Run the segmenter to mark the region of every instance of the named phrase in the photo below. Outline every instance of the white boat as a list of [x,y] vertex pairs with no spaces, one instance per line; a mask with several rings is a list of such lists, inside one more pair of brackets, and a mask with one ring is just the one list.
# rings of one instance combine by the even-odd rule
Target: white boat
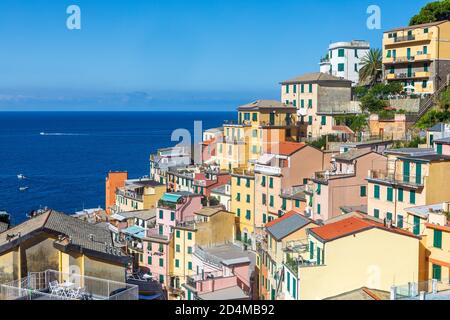
[[19,191],[25,191],[30,188],[27,186],[25,187],[21,187],[20,186]]
[[26,177],[22,174],[18,174],[17,177],[18,179],[23,180],[21,179],[26,179]]
[[45,135],[45,132],[40,132],[40,135]]

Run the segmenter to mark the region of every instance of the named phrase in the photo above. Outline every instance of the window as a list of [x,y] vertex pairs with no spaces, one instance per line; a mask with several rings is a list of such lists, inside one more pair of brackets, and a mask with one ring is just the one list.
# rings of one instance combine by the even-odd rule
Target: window
[[269,200],[270,198],[269,203],[270,207],[274,207],[274,196],[272,195],[270,195]]
[[162,285],[164,282],[164,275],[159,275],[159,281]]
[[192,262],[189,261],[188,264],[188,270],[192,270]]
[[429,67],[428,63],[424,63],[424,72],[428,72],[429,71]]
[[289,272],[285,272],[287,273],[287,290],[290,291],[290,273]]
[[427,88],[428,82],[427,80],[423,80],[422,83],[422,88]]
[[188,240],[192,240],[192,232],[188,232]]
[[301,84],[301,93],[304,93],[304,84]]
[[309,84],[309,93],[312,93],[313,91],[313,85],[311,84]]
[[403,217],[402,215],[398,215],[397,218],[397,227],[399,228],[403,228]]
[[176,246],[176,252],[180,252],[180,246],[178,243]]
[[180,238],[180,230],[176,230],[176,238]]
[[255,129],[253,130],[252,131],[252,137],[256,138],[257,136],[257,130]]
[[356,62],[354,65],[354,71],[357,72],[358,72],[358,65]]
[[311,259],[315,258],[314,257],[314,244],[311,240],[310,242],[309,248],[310,258]]
[[164,259],[160,258],[159,261],[159,266],[162,267],[164,266]]
[[164,218],[164,214],[163,210],[159,210],[159,219],[163,219]]
[[358,58],[358,49],[354,49],[354,53],[356,58]]
[[246,202],[249,203],[250,203],[250,195],[247,194],[246,197]]
[[398,200],[399,202],[403,202],[404,196],[403,197],[404,190],[401,188],[399,188],[397,192],[398,192]]
[[321,193],[321,183],[320,185],[318,182],[316,191],[317,195],[320,195]]
[[246,210],[246,214],[245,218],[248,220],[252,219],[251,218],[251,211],[250,210]]
[[239,218],[240,216],[240,208],[237,208],[237,212],[236,213]]
[[437,280],[440,281],[441,281],[441,266],[439,265],[433,264],[432,267],[432,278]]
[[380,187],[379,185],[375,185],[374,188],[374,198],[376,199],[380,199]]
[[282,210],[286,210],[286,200],[284,197],[282,200]]
[[296,199],[295,202],[295,206],[296,208],[300,208],[300,200]]
[[175,259],[175,267],[178,268],[179,268],[179,259]]
[[190,246],[187,247],[187,252],[188,254],[192,254],[192,247]]
[[321,205],[319,204],[317,204],[317,214],[321,214]]
[[322,264],[321,263],[321,248],[317,247],[317,253],[316,260],[318,265]]
[[308,99],[308,108],[312,108],[313,107],[313,103],[312,99]]
[[262,205],[266,205],[266,195],[264,192],[262,195]]
[[269,188],[273,188],[273,179],[271,176],[269,179]]
[[418,216],[414,216],[413,223],[414,223],[413,228],[413,232],[415,235],[419,235],[420,233],[420,218]]
[[252,113],[252,121],[255,121],[255,123],[258,119],[258,114],[256,113]]
[[411,190],[410,193],[410,204],[415,204],[416,202],[416,197],[415,197],[416,195],[414,190]]
[[162,235],[163,233],[163,225],[159,225],[159,234]]
[[175,212],[171,212],[171,221],[174,221],[175,219]]
[[387,190],[387,201],[388,201],[392,202],[393,200],[393,189],[392,187],[388,187]]
[[263,220],[263,224],[265,224],[267,220],[267,215],[263,213],[262,220]]
[[241,184],[241,178],[239,177],[237,177],[237,186],[240,186]]
[[442,249],[442,231],[440,230],[434,230],[433,246],[433,247],[437,248]]
[[387,54],[386,57],[389,58],[391,57],[391,50],[387,50]]
[[246,179],[246,187],[249,188],[250,188],[250,179]]
[[289,93],[289,85],[286,85],[285,88],[286,95],[287,94]]
[[321,125],[326,125],[326,116],[321,116]]
[[240,199],[240,193],[238,192],[236,196],[236,199],[239,203]]
[[366,186],[360,186],[360,196],[362,197],[366,197],[367,195]]
[[261,184],[264,188],[266,185],[266,176],[262,176],[262,179]]
[[343,63],[339,63],[338,66],[338,70],[339,72],[343,72],[345,69],[345,67]]
[[424,33],[428,33],[429,29],[428,28],[424,28]]
[[423,46],[423,54],[425,54],[423,55],[428,54],[428,47],[427,46]]
[[311,125],[312,125],[313,119],[312,115],[311,117],[310,115],[308,118],[308,124]]
[[374,216],[375,218],[379,218],[379,209],[374,209]]
[[255,154],[257,153],[257,149],[256,145],[253,145],[252,148],[252,153]]
[[301,108],[304,108],[305,103],[304,105],[304,99],[302,99],[301,98],[300,103]]
[[148,265],[152,265],[152,256],[148,256]]
[[344,57],[345,55],[345,50],[343,49],[338,49],[338,57]]
[[297,87],[294,83],[293,88],[293,92],[294,94],[297,93]]

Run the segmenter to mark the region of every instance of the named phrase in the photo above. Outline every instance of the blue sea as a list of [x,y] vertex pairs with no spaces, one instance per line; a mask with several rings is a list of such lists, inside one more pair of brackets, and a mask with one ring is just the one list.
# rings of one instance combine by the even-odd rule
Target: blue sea
[[[13,223],[21,223],[30,211],[46,206],[69,214],[85,208],[104,207],[105,178],[109,170],[127,170],[131,178],[149,174],[149,155],[162,147],[172,146],[177,143],[171,141],[171,135],[174,129],[184,128],[193,133],[194,121],[202,121],[203,130],[222,125],[224,120],[234,119],[237,115],[233,112],[10,112],[0,112],[0,210],[11,212]],[[27,176],[23,181],[17,178],[18,173]],[[19,187],[30,187],[25,191],[20,191]]]

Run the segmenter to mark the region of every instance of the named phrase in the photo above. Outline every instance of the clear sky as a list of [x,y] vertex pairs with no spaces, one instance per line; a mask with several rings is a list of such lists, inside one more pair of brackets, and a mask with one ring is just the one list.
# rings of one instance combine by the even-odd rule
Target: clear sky
[[[260,98],[279,98],[278,82],[306,72],[318,72],[320,58],[324,55],[330,42],[358,39],[368,40],[373,47],[381,47],[382,30],[407,24],[410,19],[428,0],[271,0],[108,0],[0,0],[0,110],[151,110],[184,109],[233,110],[237,104]],[[81,30],[68,30],[66,26],[66,7],[76,3],[81,9]],[[381,30],[370,30],[366,27],[367,7],[373,3],[381,8]]]

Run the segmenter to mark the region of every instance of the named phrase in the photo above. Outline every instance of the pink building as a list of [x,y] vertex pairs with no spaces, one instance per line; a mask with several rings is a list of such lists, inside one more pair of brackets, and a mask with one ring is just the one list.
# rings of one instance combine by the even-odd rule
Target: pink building
[[185,296],[187,300],[247,300],[252,298],[252,294],[251,289],[253,285],[251,279],[255,264],[255,255],[247,251],[243,251],[241,248],[231,244],[226,244],[217,246],[205,248],[196,245],[193,256],[193,266],[196,271],[196,275],[188,277],[186,282],[183,286],[185,291]]
[[305,214],[312,219],[324,221],[341,214],[340,206],[367,206],[367,183],[366,179],[368,171],[376,169],[385,168],[387,163],[387,157],[367,149],[354,149],[334,156],[331,170],[316,172],[308,185],[306,193],[307,203]]
[[158,203],[156,211],[156,227],[148,230],[144,245],[144,257],[146,264],[150,271],[152,276],[165,286],[169,283],[170,277],[170,262],[171,264],[170,249],[173,229],[177,224],[188,221],[194,220],[194,213],[202,209],[201,200],[203,196],[187,192],[175,192],[173,193],[165,193]]
[[438,154],[445,155],[450,155],[450,137],[445,138],[439,139],[434,141],[435,147],[435,149]]

